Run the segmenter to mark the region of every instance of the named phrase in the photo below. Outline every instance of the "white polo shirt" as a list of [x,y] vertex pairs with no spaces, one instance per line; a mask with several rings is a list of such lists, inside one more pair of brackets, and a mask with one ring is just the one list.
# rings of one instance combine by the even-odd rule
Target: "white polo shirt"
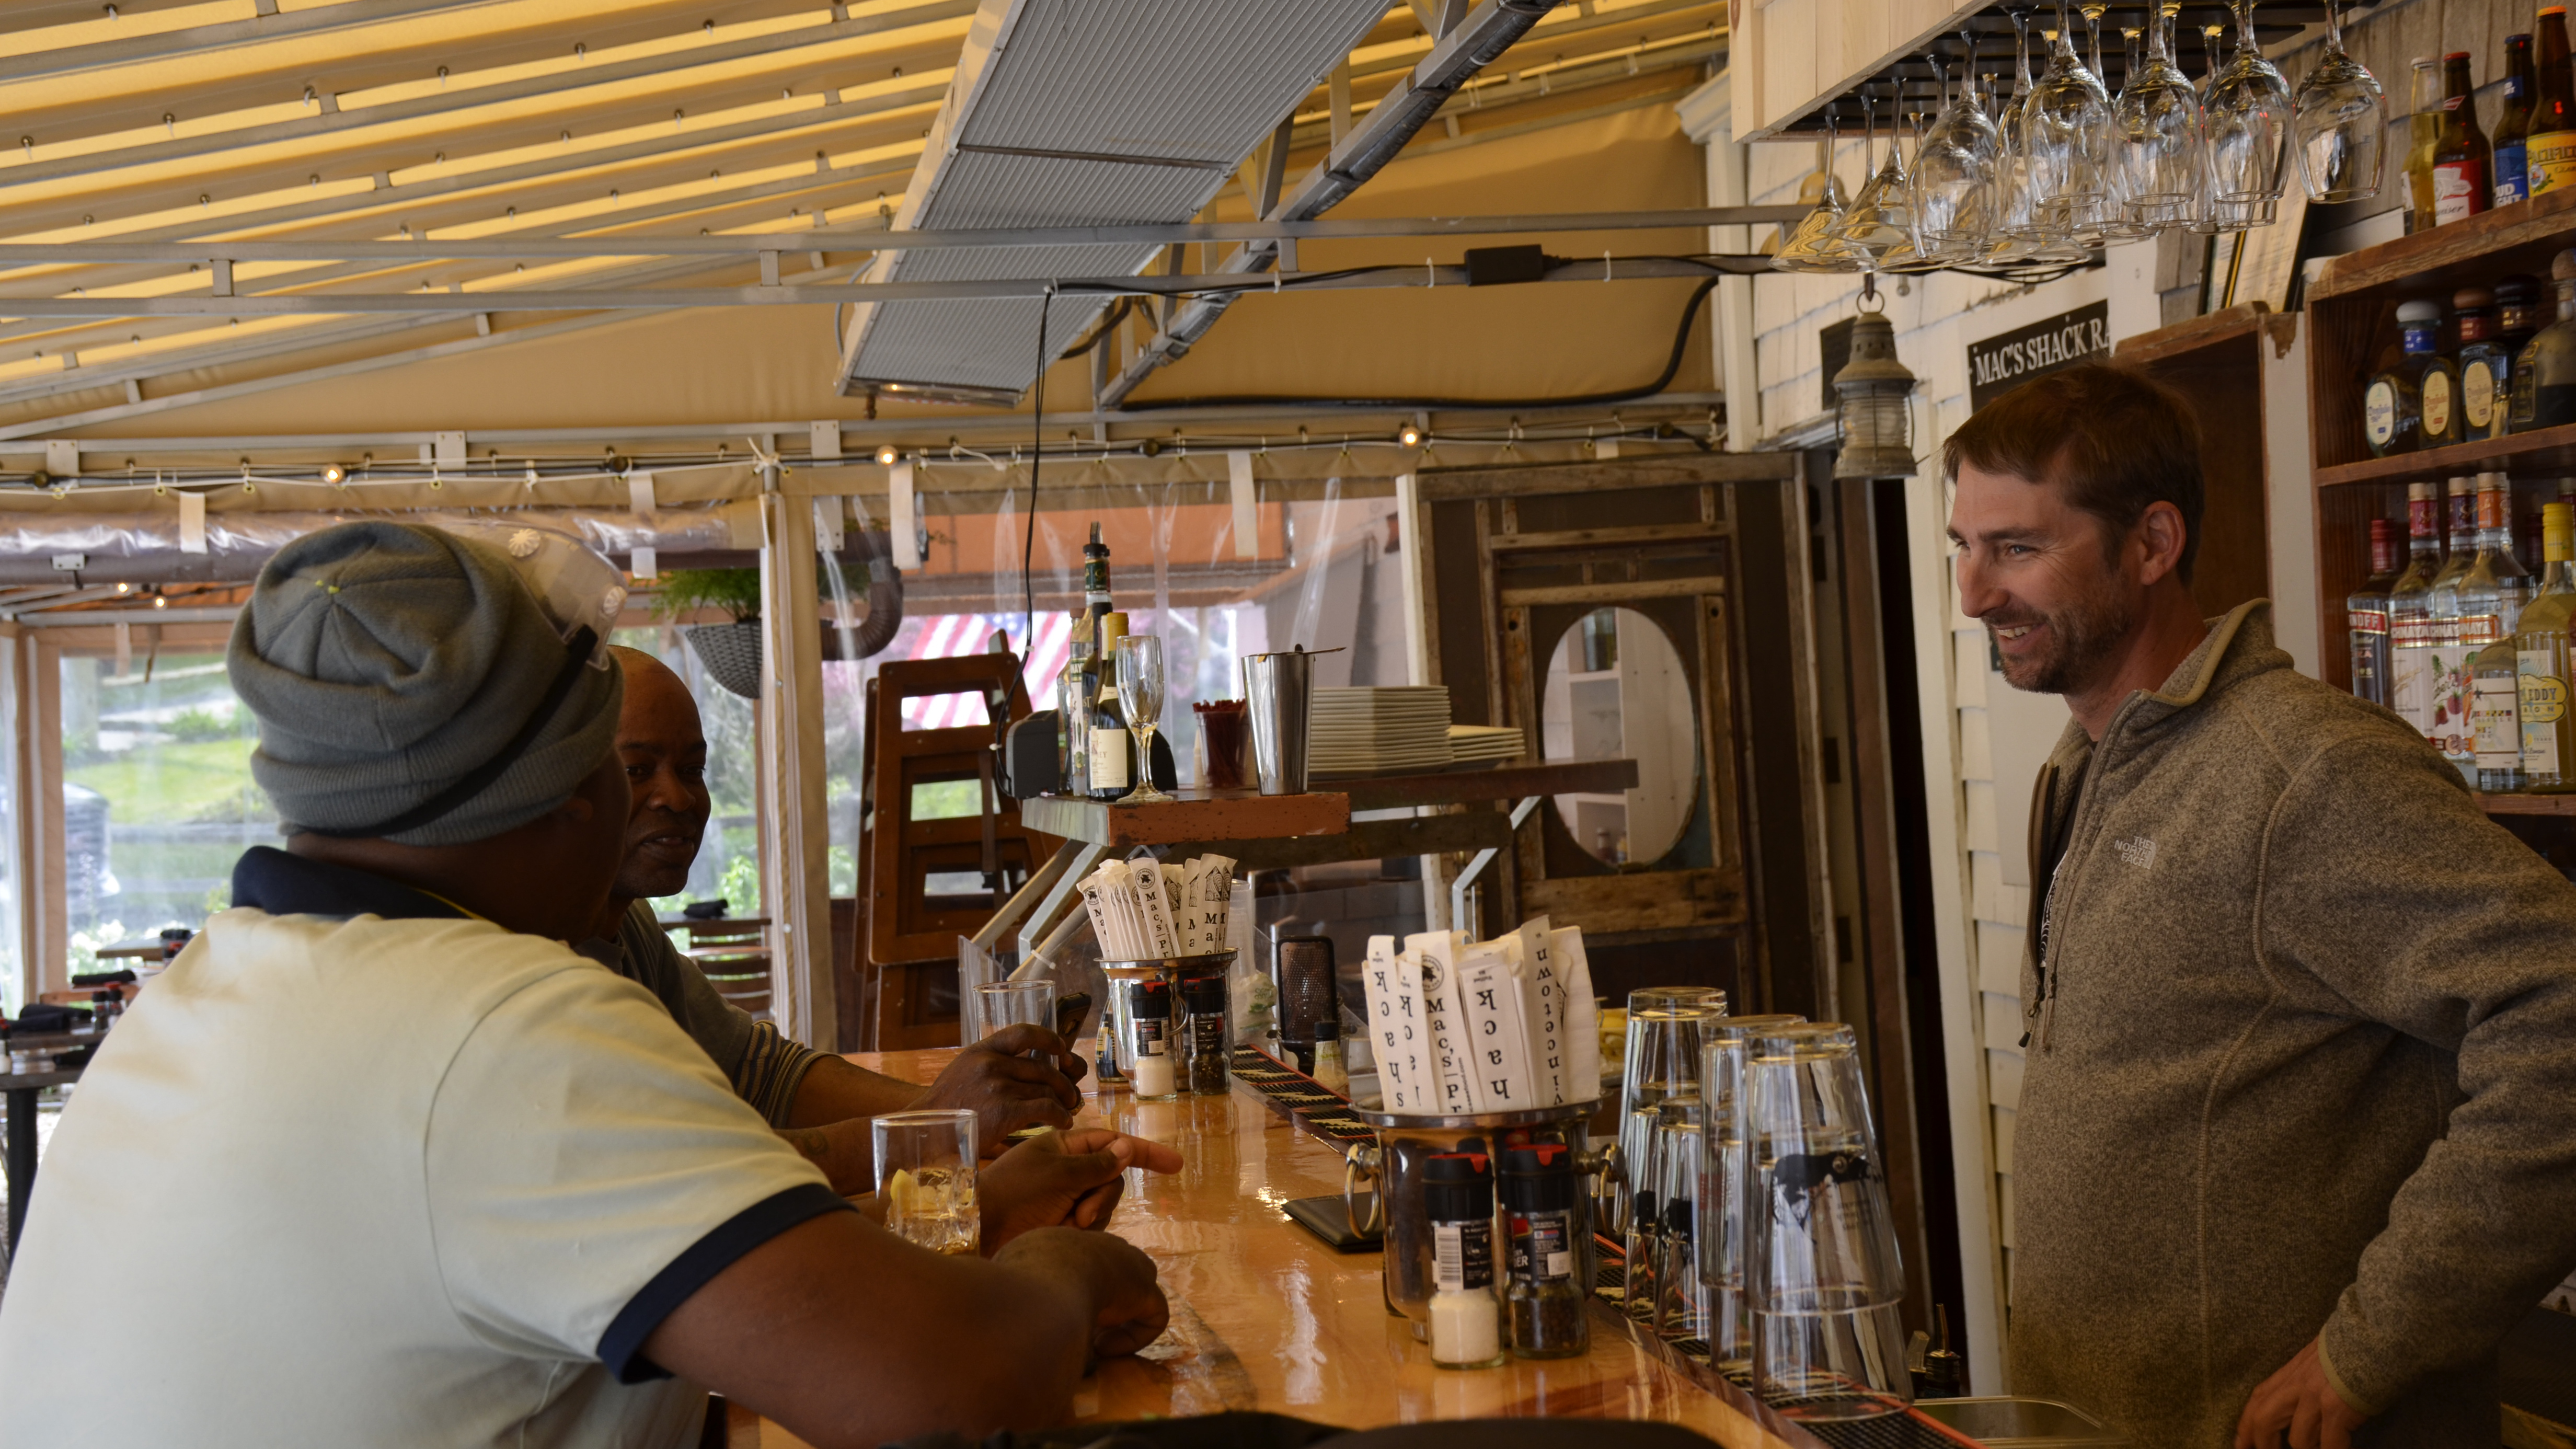
[[648,991],[555,943],[502,930],[386,880],[265,851],[236,871],[236,897],[299,910],[368,909],[345,919],[238,908],[217,915],[118,1025],[75,1090],[32,1193],[31,1216],[0,1307],[0,1392],[11,1442],[32,1445],[694,1445],[705,1391],[661,1375],[639,1346],[673,1308],[752,1246],[844,1202],[750,1109]]

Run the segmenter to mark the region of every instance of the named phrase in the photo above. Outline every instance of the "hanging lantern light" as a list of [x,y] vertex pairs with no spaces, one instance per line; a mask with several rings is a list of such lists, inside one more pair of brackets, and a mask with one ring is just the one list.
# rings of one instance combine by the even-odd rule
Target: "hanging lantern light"
[[1838,479],[1913,477],[1918,470],[1910,435],[1910,396],[1918,380],[1896,357],[1893,326],[1880,312],[1865,312],[1856,318],[1851,336],[1849,362],[1831,381],[1836,394],[1842,446],[1832,475]]

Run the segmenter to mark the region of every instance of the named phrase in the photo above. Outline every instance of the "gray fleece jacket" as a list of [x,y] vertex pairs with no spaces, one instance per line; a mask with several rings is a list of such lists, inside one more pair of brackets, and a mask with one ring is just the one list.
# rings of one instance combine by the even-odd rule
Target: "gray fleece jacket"
[[2026,1070],[2017,1123],[2009,1351],[2015,1390],[2064,1398],[2117,1418],[2148,1448],[2225,1446],[2252,1389],[2320,1333],[2328,1375],[2349,1401],[2377,1415],[2364,1443],[2414,1446],[2496,1444],[2495,1345],[2576,1262],[2576,888],[2478,810],[2456,774],[2398,717],[2299,674],[2270,638],[2268,601],[2253,601],[2222,618],[2158,692],[2130,695],[2095,742],[2070,724],[2033,799],[2034,944],[2046,913],[2045,961],[2025,958]]

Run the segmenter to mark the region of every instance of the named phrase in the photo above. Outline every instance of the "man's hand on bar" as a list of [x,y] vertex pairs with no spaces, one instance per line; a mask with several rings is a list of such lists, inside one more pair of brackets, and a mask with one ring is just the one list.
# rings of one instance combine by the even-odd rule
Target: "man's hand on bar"
[[982,1217],[982,1243],[988,1255],[1034,1229],[1056,1226],[1090,1229],[1105,1228],[1123,1192],[1125,1171],[1132,1167],[1169,1174],[1183,1166],[1180,1154],[1167,1145],[1094,1127],[1070,1132],[1056,1132],[1021,1143],[979,1171],[977,1188]]
[[2313,1340],[2255,1390],[2240,1418],[2234,1442],[2235,1449],[2339,1449],[2350,1449],[2353,1434],[2369,1417],[2351,1409],[2327,1377],[2317,1341]]
[[940,1429],[978,1438],[996,1428],[1036,1428],[1063,1422],[1070,1414],[1072,1389],[1090,1359],[1136,1351],[1160,1335],[1169,1315],[1151,1258],[1111,1234],[1045,1228],[1025,1233],[992,1259],[935,1255],[901,1242],[855,1213],[828,1213],[780,1234],[734,1261],[674,1309],[643,1342],[644,1359],[764,1414],[816,1449],[864,1449]]
[[1024,1024],[1005,1027],[962,1051],[912,1105],[915,1110],[964,1109],[977,1113],[980,1145],[987,1157],[999,1154],[1011,1133],[1032,1126],[1069,1128],[1082,1099],[1075,1082],[1082,1070],[1081,1058],[1059,1037],[1044,1028]]

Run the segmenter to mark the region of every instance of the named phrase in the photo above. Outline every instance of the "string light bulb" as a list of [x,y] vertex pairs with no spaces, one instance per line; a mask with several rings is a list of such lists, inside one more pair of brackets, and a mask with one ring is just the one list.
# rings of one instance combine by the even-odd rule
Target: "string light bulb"
[[1421,428],[1409,422],[1401,428],[1396,438],[1400,446],[1410,449],[1421,446],[1425,436]]
[[337,463],[324,466],[319,477],[326,485],[339,486],[345,482],[347,475],[346,469]]
[[876,451],[876,462],[882,466],[892,466],[900,460],[900,451],[893,444],[883,444]]

